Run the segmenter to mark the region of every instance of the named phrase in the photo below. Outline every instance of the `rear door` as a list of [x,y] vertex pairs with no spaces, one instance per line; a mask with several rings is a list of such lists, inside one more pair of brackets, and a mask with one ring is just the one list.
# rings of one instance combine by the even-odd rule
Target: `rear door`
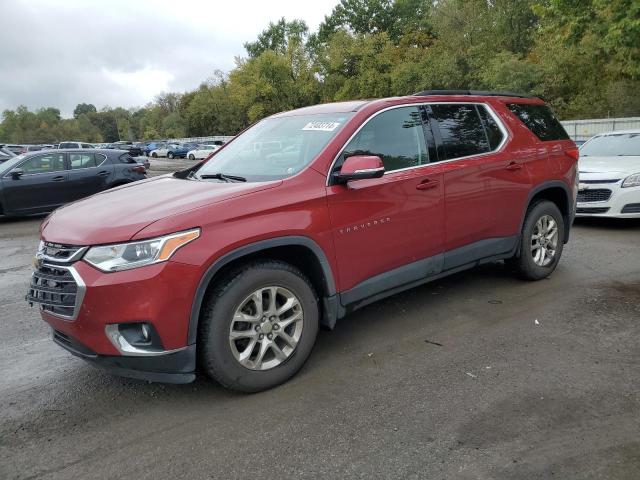
[[401,106],[379,113],[368,120],[345,146],[332,170],[337,172],[345,158],[351,155],[376,155],[382,159],[386,171],[382,178],[354,181],[346,185],[328,185],[328,198],[343,304],[353,303],[399,285],[406,284],[438,272],[441,268],[443,241],[443,179],[440,165],[431,163],[435,158],[435,148],[429,125],[424,123],[423,111],[418,106]]
[[500,226],[506,210],[511,208],[510,189],[516,186],[510,180],[521,179],[523,190],[528,191],[528,182],[525,169],[517,167],[506,183],[501,185],[497,179],[501,178],[510,161],[501,151],[508,134],[505,128],[498,123],[492,110],[482,103],[434,103],[427,106],[439,146],[439,154],[444,163],[445,205],[445,269],[455,268],[481,258],[509,251],[513,246],[513,233],[503,236]]
[[82,152],[68,152],[70,171],[69,169],[68,189],[69,201],[74,201],[107,189],[113,180],[114,172],[114,167],[107,159],[106,155],[99,153],[86,151]]
[[68,172],[66,168],[64,153],[48,152],[31,156],[16,167],[23,170],[23,175],[16,179],[12,178],[10,172],[4,175],[2,179],[6,211],[13,213],[37,213],[51,210],[69,201],[67,188],[68,180]]

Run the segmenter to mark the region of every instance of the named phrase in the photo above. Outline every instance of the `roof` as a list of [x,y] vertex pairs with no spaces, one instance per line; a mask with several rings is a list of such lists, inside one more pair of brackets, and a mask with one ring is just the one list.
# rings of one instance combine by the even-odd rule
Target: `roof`
[[369,100],[356,100],[354,101],[336,102],[314,105],[293,110],[278,113],[272,116],[273,119],[281,116],[306,115],[311,114],[336,113],[345,113],[358,111],[363,106],[370,102]]
[[414,93],[413,96],[445,96],[449,95],[460,96],[498,96],[503,97],[526,98],[537,98],[539,97],[507,91],[491,91],[469,90],[426,90],[420,92]]

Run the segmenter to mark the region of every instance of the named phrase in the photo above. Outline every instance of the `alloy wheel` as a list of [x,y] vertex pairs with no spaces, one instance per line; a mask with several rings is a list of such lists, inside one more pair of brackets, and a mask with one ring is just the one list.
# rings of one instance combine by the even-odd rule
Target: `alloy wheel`
[[232,353],[237,361],[243,366],[251,370],[266,370],[279,366],[294,353],[302,334],[304,318],[302,306],[298,298],[289,290],[283,287],[275,286],[268,286],[255,291],[245,298],[237,308],[231,323],[229,333],[229,341]]
[[542,215],[535,224],[531,238],[531,253],[535,264],[539,266],[547,266],[553,262],[557,251],[558,241],[558,227],[557,223],[553,217],[549,215]]

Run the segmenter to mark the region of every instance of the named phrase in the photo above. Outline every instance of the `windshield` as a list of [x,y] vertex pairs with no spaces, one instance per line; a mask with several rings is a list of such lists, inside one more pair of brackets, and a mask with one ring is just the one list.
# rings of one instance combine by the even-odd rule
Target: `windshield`
[[265,181],[287,178],[301,171],[312,161],[353,115],[352,112],[279,117],[264,119],[243,133],[227,146],[219,151],[195,173],[197,178],[218,173],[243,177],[248,181]]
[[635,133],[615,134],[599,136],[593,138],[583,145],[580,150],[580,156],[640,156],[640,133]]

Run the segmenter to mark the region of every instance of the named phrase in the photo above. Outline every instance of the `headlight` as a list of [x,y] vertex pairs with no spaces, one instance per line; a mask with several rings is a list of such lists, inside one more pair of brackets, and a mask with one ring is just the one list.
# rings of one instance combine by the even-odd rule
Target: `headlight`
[[629,176],[624,180],[622,184],[622,188],[640,186],[640,173],[636,173]]
[[131,269],[169,260],[178,249],[199,237],[200,229],[185,231],[157,238],[114,245],[97,246],[89,249],[83,259],[103,272],[110,272]]

